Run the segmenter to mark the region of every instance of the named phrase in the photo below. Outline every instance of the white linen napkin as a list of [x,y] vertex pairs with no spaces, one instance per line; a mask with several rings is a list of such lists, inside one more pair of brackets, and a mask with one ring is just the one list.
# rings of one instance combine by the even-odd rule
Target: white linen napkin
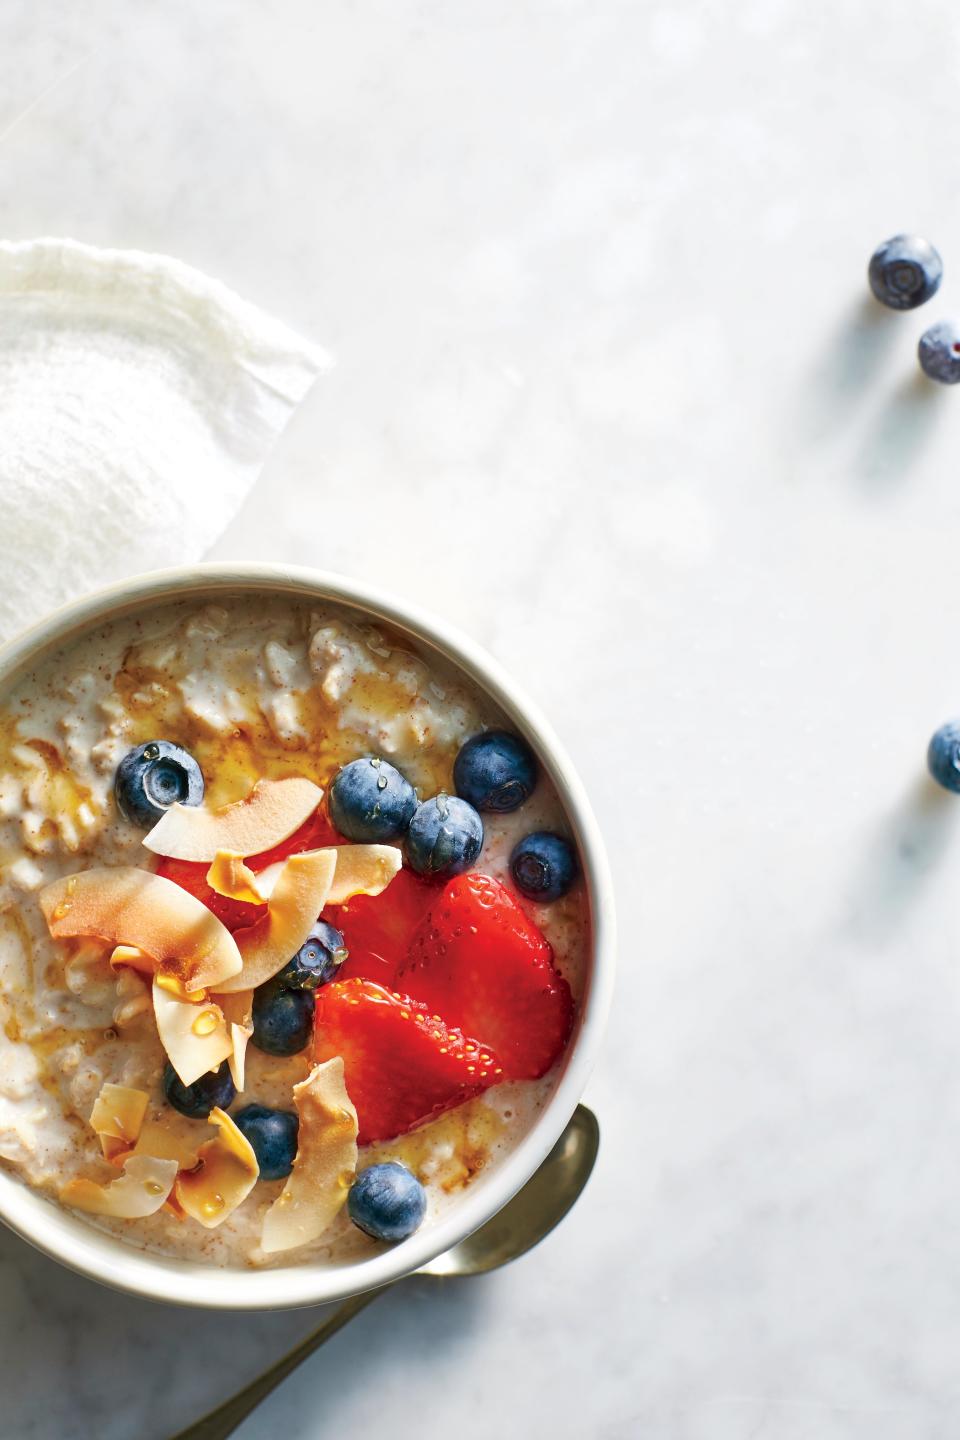
[[8,637],[59,604],[97,586],[144,570],[194,562],[209,548],[236,512],[293,410],[329,362],[325,353],[206,275],[169,257],[138,252],[98,249],[60,238],[0,244],[0,640]]

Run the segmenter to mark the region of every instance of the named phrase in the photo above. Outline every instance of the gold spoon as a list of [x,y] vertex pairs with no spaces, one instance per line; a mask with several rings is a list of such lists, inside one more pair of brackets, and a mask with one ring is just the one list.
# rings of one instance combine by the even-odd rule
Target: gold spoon
[[[575,1203],[590,1177],[598,1153],[599,1127],[593,1112],[580,1104],[548,1157],[525,1185],[490,1221],[451,1249],[421,1268],[416,1274],[438,1277],[463,1277],[487,1273],[523,1255],[554,1229]],[[175,1436],[171,1440],[224,1440],[297,1366],[391,1285],[386,1285],[347,1299],[323,1325],[235,1396]]]

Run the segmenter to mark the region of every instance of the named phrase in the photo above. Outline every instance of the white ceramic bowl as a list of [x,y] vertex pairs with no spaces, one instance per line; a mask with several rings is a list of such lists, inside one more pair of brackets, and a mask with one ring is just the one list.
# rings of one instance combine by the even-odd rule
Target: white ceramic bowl
[[324,1303],[390,1282],[417,1269],[482,1225],[521,1187],[548,1154],[576,1107],[599,1047],[611,995],[614,970],[614,915],[611,885],[602,841],[581,784],[546,720],[491,658],[464,636],[402,603],[345,578],[304,569],[252,564],[213,564],[148,574],[98,592],[60,610],[0,649],[0,689],[52,648],[107,621],[177,597],[212,600],[225,592],[255,592],[340,602],[408,633],[423,651],[433,650],[459,667],[480,690],[487,692],[531,743],[562,800],[582,855],[589,900],[592,930],[592,957],[582,1009],[556,1088],[530,1132],[495,1170],[475,1181],[441,1221],[425,1228],[398,1246],[364,1261],[331,1266],[308,1263],[267,1270],[223,1269],[152,1254],[99,1231],[32,1190],[5,1171],[0,1171],[0,1219],[27,1241],[74,1270],[113,1287],[155,1300],[224,1309],[282,1308]]

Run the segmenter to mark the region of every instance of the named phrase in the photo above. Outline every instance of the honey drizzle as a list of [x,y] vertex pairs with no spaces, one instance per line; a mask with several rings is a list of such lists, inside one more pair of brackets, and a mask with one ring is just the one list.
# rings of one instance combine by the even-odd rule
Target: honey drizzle
[[[445,1113],[408,1134],[369,1146],[369,1164],[395,1159],[405,1165],[425,1183],[438,1184],[447,1195],[463,1188],[488,1164],[495,1144],[505,1130],[504,1120],[480,1096]],[[437,1160],[437,1152],[449,1148],[450,1157]]]

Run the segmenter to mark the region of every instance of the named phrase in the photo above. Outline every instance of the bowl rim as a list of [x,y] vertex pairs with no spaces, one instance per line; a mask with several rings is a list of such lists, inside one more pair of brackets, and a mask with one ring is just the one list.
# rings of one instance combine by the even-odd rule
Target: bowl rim
[[263,1310],[323,1304],[388,1284],[416,1271],[485,1223],[512,1197],[551,1151],[579,1102],[599,1049],[612,997],[615,965],[615,925],[612,881],[602,839],[582,784],[549,722],[490,655],[454,626],[364,582],[320,569],[258,562],[203,562],[193,565],[148,572],[101,588],[57,609],[0,647],[0,684],[78,634],[149,605],[196,597],[212,603],[220,593],[259,590],[356,607],[427,643],[489,696],[532,742],[556,788],[579,843],[591,913],[591,962],[579,1022],[559,1080],[531,1129],[489,1177],[469,1188],[441,1219],[408,1239],[363,1261],[241,1270],[176,1259],[133,1246],[65,1211],[6,1170],[0,1171],[0,1220],[36,1248],[76,1272],[121,1291],[162,1302],[219,1310]]

